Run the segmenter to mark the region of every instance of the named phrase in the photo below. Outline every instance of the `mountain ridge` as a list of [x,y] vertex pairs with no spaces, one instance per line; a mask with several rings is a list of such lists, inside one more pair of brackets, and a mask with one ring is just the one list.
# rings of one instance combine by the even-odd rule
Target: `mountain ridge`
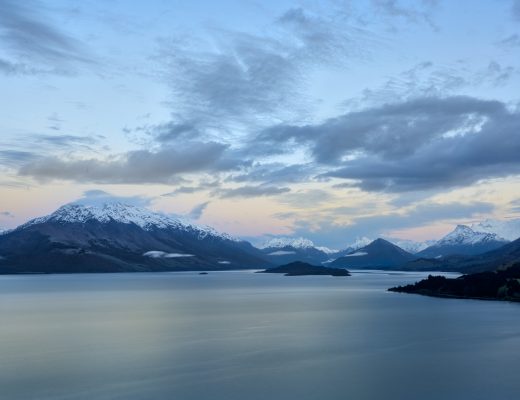
[[202,227],[165,215],[137,207],[118,203],[111,203],[98,206],[75,204],[64,205],[49,215],[32,220],[5,234],[0,236],[0,273],[22,273],[37,272],[42,273],[65,272],[118,272],[254,268],[265,267],[271,265],[264,257],[262,253],[248,242],[239,240],[210,228]]

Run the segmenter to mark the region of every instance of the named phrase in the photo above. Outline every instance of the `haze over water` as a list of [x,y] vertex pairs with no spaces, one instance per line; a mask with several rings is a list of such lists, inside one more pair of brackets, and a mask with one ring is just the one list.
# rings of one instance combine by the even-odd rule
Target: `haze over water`
[[0,399],[226,399],[429,399],[514,399],[520,391],[517,369],[520,359],[517,350],[520,345],[519,305],[503,302],[441,299],[385,292],[389,286],[415,281],[425,275],[417,273],[357,273],[347,278],[315,277],[288,277],[244,271],[211,273],[204,276],[192,273],[26,276],[0,276]]

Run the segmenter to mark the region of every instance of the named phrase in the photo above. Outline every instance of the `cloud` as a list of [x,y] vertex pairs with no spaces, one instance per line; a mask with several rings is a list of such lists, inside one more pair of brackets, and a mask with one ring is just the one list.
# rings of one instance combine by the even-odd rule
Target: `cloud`
[[513,18],[517,20],[518,21],[520,21],[520,0],[513,0],[512,3],[512,10]]
[[304,164],[295,164],[289,165],[282,163],[255,163],[245,171],[229,177],[227,181],[240,182],[263,182],[264,184],[287,183],[292,183],[299,182],[310,179],[310,176],[315,173],[315,169],[312,165]]
[[20,165],[31,161],[37,158],[36,154],[30,151],[12,150],[0,150],[0,164],[11,168],[20,166]]
[[222,135],[225,130],[230,136],[240,127],[250,129],[252,125],[263,125],[277,118],[289,118],[299,114],[307,107],[307,100],[302,95],[310,73],[318,66],[342,63],[367,52],[366,32],[351,27],[340,18],[315,15],[300,8],[294,8],[288,10],[272,23],[267,34],[259,35],[216,28],[208,30],[208,40],[197,38],[183,38],[162,39],[158,57],[164,65],[163,79],[171,86],[174,98],[171,102],[174,118],[163,134],[157,135],[164,141],[189,133],[215,130]]
[[97,151],[94,147],[100,140],[102,136],[53,135],[39,134],[18,134],[9,141],[0,144],[4,150],[0,150],[0,164],[8,168],[17,170],[23,166],[28,165],[34,162],[39,162],[45,155],[54,154],[57,152],[66,152],[70,155],[73,152],[86,151]]
[[14,214],[9,211],[1,211],[0,213],[0,217],[4,217],[13,218],[15,217]]
[[207,201],[197,205],[192,208],[188,215],[191,219],[198,220],[202,215],[205,210],[210,203],[211,202]]
[[287,187],[280,187],[265,185],[259,185],[257,186],[244,186],[236,188],[228,189],[230,188],[221,188],[214,191],[213,194],[217,195],[222,198],[251,197],[274,196],[289,192],[291,190]]
[[291,204],[293,207],[300,208],[314,208],[323,205],[323,203],[327,202],[331,200],[335,197],[331,192],[319,189],[310,189],[306,190],[298,190],[298,191],[285,194],[279,199],[283,203]]
[[506,47],[520,47],[520,35],[516,34],[513,34],[503,39],[498,42],[498,45]]
[[[431,17],[432,12],[437,4],[437,0],[424,0],[419,2],[415,2],[415,8],[408,5],[402,5],[400,1],[396,0],[372,0],[371,2],[375,12],[387,17],[401,19],[411,23],[427,22],[432,28],[436,28]],[[394,29],[396,28],[392,25]]]
[[516,213],[520,213],[520,199],[516,199],[516,200],[510,202],[509,205],[509,211],[512,212]]
[[93,206],[100,206],[106,203],[112,203],[116,202],[139,207],[148,207],[151,203],[152,199],[144,196],[118,196],[102,190],[94,189],[84,192],[81,198],[73,202],[75,204],[79,204]]
[[509,110],[504,103],[463,96],[442,97],[424,97],[349,113],[327,120],[320,124],[298,126],[280,125],[264,130],[256,140],[274,147],[290,144],[307,148],[315,161],[331,169],[322,176],[346,179],[364,190],[397,192],[463,186],[485,179],[508,176],[520,173],[520,160],[518,156],[520,149],[520,110]]
[[0,0],[0,42],[5,51],[9,54],[10,59],[0,59],[0,71],[9,74],[18,74],[57,73],[61,74],[70,73],[79,64],[93,63],[83,44],[77,40],[65,34],[46,21],[47,17],[41,13],[42,7],[38,2],[29,0],[24,2],[8,0]]
[[495,86],[499,86],[504,85],[516,74],[518,74],[518,68],[511,66],[504,66],[495,61],[491,61],[486,70],[480,74],[482,80],[487,80]]
[[186,138],[192,139],[198,137],[199,133],[196,127],[196,123],[192,122],[176,123],[171,121],[169,122],[153,126],[151,130],[152,134],[157,141],[163,143],[167,143]]
[[194,257],[194,255],[192,254],[180,253],[169,253],[161,251],[157,251],[153,250],[144,253],[143,256],[153,258],[177,258],[190,257]]
[[395,102],[396,98],[403,100],[410,100],[421,97],[446,97],[450,95],[459,93],[465,89],[473,90],[480,87],[487,89],[502,86],[510,81],[520,72],[516,66],[506,65],[493,60],[478,66],[461,61],[447,65],[435,63],[431,61],[422,61],[407,69],[390,77],[379,86],[364,89],[359,97],[347,100],[345,104],[348,108],[358,110],[368,106],[373,107]]
[[30,140],[34,143],[48,145],[59,148],[66,147],[75,147],[79,145],[92,145],[98,143],[98,137],[86,136],[64,135],[50,135],[41,134],[37,135],[28,135],[24,140]]
[[29,176],[42,181],[53,179],[100,183],[168,183],[175,182],[179,174],[183,174],[208,171],[221,171],[236,167],[243,162],[228,158],[224,155],[227,146],[214,142],[202,143],[190,142],[178,147],[164,146],[157,151],[145,150],[134,150],[119,156],[114,156],[104,159],[63,159],[56,156],[46,157],[30,162],[19,169],[19,176]]
[[168,197],[173,197],[182,194],[190,194],[210,189],[214,189],[220,186],[220,181],[217,180],[213,181],[203,181],[199,182],[197,186],[180,186],[172,191],[164,194],[161,196]]

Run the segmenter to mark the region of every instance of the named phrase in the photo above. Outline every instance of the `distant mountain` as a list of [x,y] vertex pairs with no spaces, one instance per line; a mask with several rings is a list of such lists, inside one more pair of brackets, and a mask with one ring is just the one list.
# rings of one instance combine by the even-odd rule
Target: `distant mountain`
[[341,257],[330,263],[330,267],[353,268],[367,268],[392,269],[400,266],[414,259],[416,257],[397,246],[384,239],[377,239],[369,244],[342,257]]
[[510,241],[517,240],[520,236],[520,219],[500,220],[496,220],[488,219],[471,225],[471,229],[478,232],[493,233],[500,237]]
[[436,240],[428,240],[423,242],[419,242],[411,240],[391,238],[384,238],[393,244],[412,254],[415,254],[419,252],[436,243]]
[[441,257],[434,259],[428,258],[419,258],[410,262],[402,266],[402,270],[431,271],[454,271],[464,273],[470,273],[488,271],[494,271],[498,269],[504,269],[520,262],[520,238],[488,252],[476,255],[456,255]]
[[465,225],[458,225],[454,230],[432,245],[417,253],[417,257],[430,258],[435,258],[453,255],[474,255],[483,253],[500,247],[509,242],[495,233],[478,232]]
[[262,252],[269,261],[276,265],[286,264],[297,261],[307,262],[313,264],[320,264],[328,260],[334,251],[324,247],[316,247],[313,242],[304,238],[296,238],[282,237],[280,238],[274,238],[264,243],[260,248]]
[[[395,245],[412,254],[414,254],[422,250],[435,243],[437,241],[431,240],[423,242],[418,242],[411,240],[384,237],[383,239]],[[374,240],[366,237],[361,237],[356,239],[353,243],[349,244],[346,248],[333,254],[332,257],[337,258],[344,256],[358,249],[366,246]]]
[[119,203],[107,203],[100,206],[90,206],[78,204],[65,205],[50,215],[32,220],[25,224],[0,236],[0,273],[21,273],[86,272],[154,271],[246,268],[259,268],[269,266],[262,253],[249,243],[218,232],[211,228],[197,226],[185,221],[145,209]]

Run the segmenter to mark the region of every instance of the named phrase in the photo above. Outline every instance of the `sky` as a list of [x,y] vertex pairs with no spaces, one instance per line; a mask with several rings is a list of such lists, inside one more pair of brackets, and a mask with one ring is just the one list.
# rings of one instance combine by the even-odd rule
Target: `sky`
[[272,236],[305,236],[319,245],[340,248],[361,236],[422,240],[439,238],[457,225],[489,218],[506,219],[520,216],[520,0],[458,1],[445,0],[217,1],[31,1],[0,0],[0,228],[11,228],[73,201],[119,200],[169,214],[182,215],[225,232],[256,242]]

